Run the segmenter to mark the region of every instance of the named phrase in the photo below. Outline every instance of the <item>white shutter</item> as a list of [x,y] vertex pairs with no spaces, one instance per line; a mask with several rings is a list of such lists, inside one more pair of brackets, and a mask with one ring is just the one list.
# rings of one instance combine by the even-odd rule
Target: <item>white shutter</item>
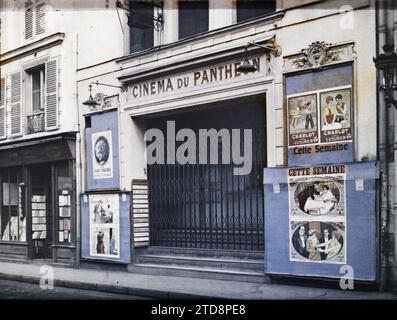
[[45,96],[46,96],[45,103],[45,122],[46,130],[53,130],[58,129],[58,75],[57,60],[51,60],[46,62],[45,71],[46,91]]
[[32,7],[25,9],[25,39],[29,39],[32,38],[33,34],[33,7]]
[[36,36],[45,32],[45,3],[39,3],[35,8],[35,28]]
[[22,119],[21,104],[21,74],[22,73],[18,72],[11,75],[11,111],[10,115],[11,125],[11,135],[20,135],[22,132],[22,124],[21,117]]
[[6,102],[5,95],[5,89],[6,85],[5,82],[5,78],[1,78],[0,81],[0,139],[2,139],[6,138],[6,105],[5,100]]

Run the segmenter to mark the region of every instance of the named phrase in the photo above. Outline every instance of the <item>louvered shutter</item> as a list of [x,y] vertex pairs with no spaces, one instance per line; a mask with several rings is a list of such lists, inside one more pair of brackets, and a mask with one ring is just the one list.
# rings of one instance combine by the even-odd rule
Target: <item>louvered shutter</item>
[[4,139],[6,136],[6,116],[5,89],[5,78],[1,78],[0,81],[0,139]]
[[36,36],[45,32],[45,3],[39,3],[35,8],[35,28]]
[[22,132],[22,123],[21,119],[22,115],[21,108],[21,74],[22,73],[18,72],[11,75],[11,111],[10,115],[11,125],[11,135],[20,135]]
[[58,75],[57,60],[51,60],[46,63],[45,73],[46,89],[45,112],[45,120],[46,130],[54,130],[58,128]]
[[33,7],[32,7],[25,9],[25,39],[29,39],[32,38],[33,34]]

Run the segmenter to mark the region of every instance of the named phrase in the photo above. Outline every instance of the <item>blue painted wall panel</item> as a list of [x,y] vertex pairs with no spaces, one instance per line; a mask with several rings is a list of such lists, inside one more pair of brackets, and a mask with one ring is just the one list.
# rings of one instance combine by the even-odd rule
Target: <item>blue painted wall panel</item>
[[[354,278],[358,280],[373,281],[377,279],[377,254],[376,221],[376,182],[377,172],[376,163],[372,162],[348,164],[346,180],[346,222],[347,230],[346,238],[347,244],[346,248],[347,256],[346,264],[352,266],[354,271]],[[323,277],[330,278],[339,278],[343,275],[340,271],[341,264],[332,264],[313,262],[306,262],[290,261],[289,244],[290,246],[289,220],[288,169],[282,168],[270,168],[264,170],[265,208],[265,255],[266,259],[265,272],[270,274]],[[364,191],[356,191],[356,179],[364,179]],[[280,193],[274,193],[273,183],[280,183]]]
[[[87,168],[86,176],[87,190],[97,190],[120,189],[119,156],[119,144],[118,121],[118,115],[117,111],[113,111],[92,115],[91,118],[91,128],[86,128],[86,170]],[[112,178],[94,179],[93,168],[93,161],[95,161],[92,149],[92,135],[99,132],[110,131],[112,132],[113,174]]]

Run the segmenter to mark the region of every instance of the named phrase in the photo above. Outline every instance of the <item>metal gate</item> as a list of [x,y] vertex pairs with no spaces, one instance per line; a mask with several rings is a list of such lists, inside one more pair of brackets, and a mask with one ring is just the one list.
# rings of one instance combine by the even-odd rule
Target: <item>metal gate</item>
[[[250,174],[241,176],[233,175],[233,165],[224,165],[219,160],[217,165],[188,165],[162,165],[156,164],[148,166],[151,242],[151,246],[162,246],[191,248],[263,251],[264,243],[264,219],[262,173],[265,162],[265,128],[256,128],[251,130],[253,138],[252,161],[252,169]],[[221,149],[217,154],[221,158]]]

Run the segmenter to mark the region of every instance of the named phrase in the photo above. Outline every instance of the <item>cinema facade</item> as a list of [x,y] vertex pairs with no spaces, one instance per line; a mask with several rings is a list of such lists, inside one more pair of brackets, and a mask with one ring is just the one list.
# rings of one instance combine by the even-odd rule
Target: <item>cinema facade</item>
[[[379,194],[377,152],[377,89],[376,70],[372,60],[376,55],[376,13],[369,1],[354,2],[351,12],[340,11],[336,2],[327,10],[314,0],[303,6],[278,8],[272,12],[249,20],[216,28],[154,46],[78,70],[79,104],[87,101],[89,84],[97,81],[108,85],[93,87],[102,94],[94,97],[99,104],[96,108],[81,107],[81,115],[85,180],[81,197],[82,265],[121,266],[131,272],[263,282],[286,278],[325,279],[339,280],[350,266],[358,282],[392,287],[393,277],[381,273]],[[199,161],[173,162],[176,150],[190,137],[177,134],[185,128],[199,136],[201,129],[216,129],[219,134],[216,148],[218,161],[204,163]],[[232,174],[236,164],[222,162],[225,140],[221,133],[222,128],[229,132],[238,129],[242,156],[245,149],[244,130],[250,130],[252,139],[252,169],[247,175]],[[150,145],[155,139],[144,135],[151,129],[162,132],[166,161],[158,163],[148,161]],[[360,32],[343,24],[354,13],[354,24],[360,26]],[[243,62],[255,67],[248,73],[242,72]],[[166,25],[167,11],[164,7],[164,32],[172,30]],[[186,152],[200,152],[199,147]],[[99,215],[105,218],[100,222],[95,218]]]

